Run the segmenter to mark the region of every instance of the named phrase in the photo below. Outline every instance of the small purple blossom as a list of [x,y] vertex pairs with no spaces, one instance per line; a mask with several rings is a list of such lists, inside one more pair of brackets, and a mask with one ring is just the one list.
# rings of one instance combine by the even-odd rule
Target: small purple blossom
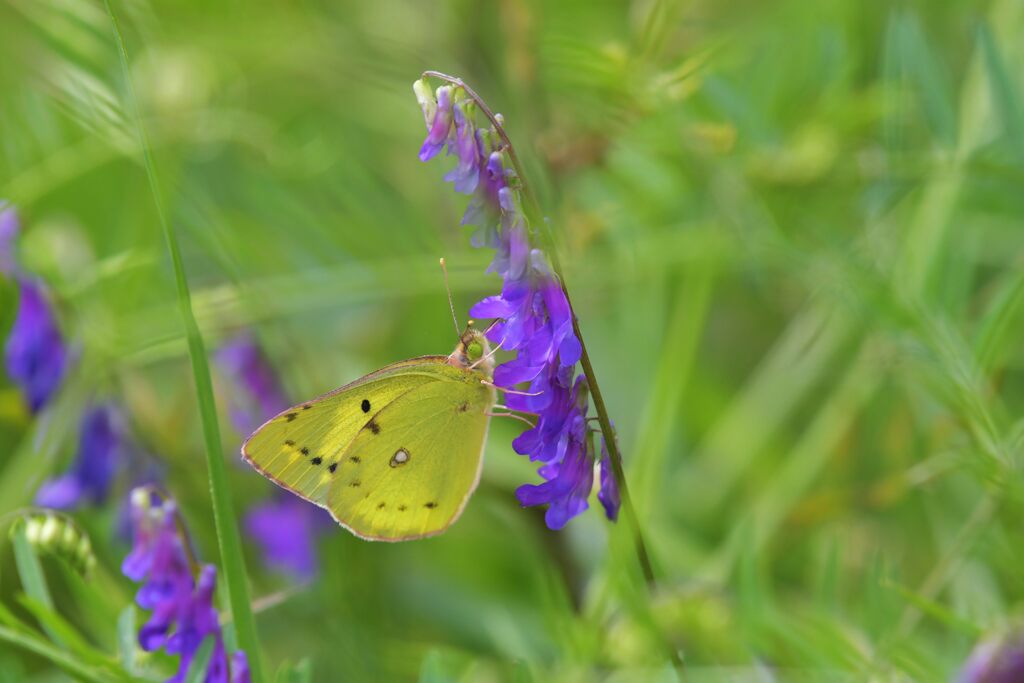
[[0,273],[14,278],[18,284],[19,296],[17,313],[5,346],[5,366],[8,374],[20,387],[30,410],[36,413],[49,401],[59,387],[66,369],[67,351],[46,288],[42,282],[21,271],[17,263],[14,251],[19,224],[16,212],[6,205],[0,203]]
[[180,683],[204,640],[208,637],[214,638],[214,648],[206,670],[205,683],[246,683],[249,679],[248,664],[235,653],[231,662],[241,662],[234,671],[229,665],[217,612],[212,603],[217,571],[211,564],[200,567],[198,581],[194,577],[175,503],[169,499],[162,499],[149,488],[137,488],[131,494],[131,513],[134,542],[122,565],[122,572],[133,581],[143,583],[136,595],[136,605],[150,612],[150,617],[137,634],[140,646],[147,651],[163,650],[179,657],[178,671],[167,683]]
[[250,434],[266,420],[287,408],[289,404],[278,378],[253,336],[244,331],[222,346],[216,354],[217,365],[233,385],[230,402],[230,413],[233,425],[240,434]]
[[1024,680],[1024,631],[1018,631],[987,638],[977,644],[957,678],[957,683],[1017,683]]
[[585,378],[579,376],[570,392],[556,383],[549,391],[557,396],[546,411],[540,412],[537,426],[521,434],[512,444],[517,452],[546,463],[538,471],[546,481],[539,485],[522,485],[516,491],[517,497],[524,506],[548,504],[545,520],[549,528],[559,530],[573,517],[587,509],[589,497],[593,487],[594,459],[591,440],[587,438],[586,416],[588,401]]
[[452,87],[446,86],[438,89],[436,95],[436,106],[433,111],[432,122],[428,124],[428,134],[419,154],[420,161],[428,161],[438,154],[448,141],[449,131],[452,121]]
[[[424,162],[436,156],[444,145],[459,162],[445,177],[458,192],[472,195],[461,224],[477,226],[471,238],[472,246],[494,248],[495,254],[487,272],[499,274],[503,281],[501,293],[481,300],[469,311],[472,317],[498,320],[487,332],[488,339],[516,357],[494,369],[493,383],[508,390],[528,382],[527,395],[509,394],[504,398],[511,409],[537,414],[537,424],[513,441],[515,451],[543,464],[538,471],[545,483],[521,486],[516,493],[523,506],[547,504],[546,523],[552,529],[561,529],[570,519],[587,508],[594,485],[595,456],[586,419],[589,395],[584,378],[574,376],[583,348],[574,331],[572,310],[560,280],[552,271],[544,253],[531,245],[529,226],[525,216],[515,175],[505,164],[506,150],[496,129],[485,130],[473,125],[473,103],[462,87],[442,86],[436,90],[436,100],[425,80],[415,82],[414,91],[423,111],[428,134],[419,156]],[[606,449],[602,443],[599,498],[609,519],[616,520],[620,498]]]
[[600,475],[600,486],[598,494],[598,498],[604,508],[606,516],[610,521],[617,521],[619,510],[621,506],[621,499],[617,481],[613,470],[606,443],[602,437],[601,444]]
[[18,311],[5,347],[5,363],[8,374],[20,387],[30,410],[35,413],[45,406],[59,387],[65,372],[67,360],[67,350],[44,286],[41,282],[25,277],[18,277],[19,297]]
[[449,152],[454,152],[458,158],[458,164],[450,173],[446,175],[445,180],[453,182],[455,191],[466,194],[472,194],[478,186],[482,156],[472,119],[472,103],[461,101],[453,105],[455,130],[454,137],[449,144]]
[[267,501],[250,509],[243,520],[246,533],[259,544],[267,564],[299,580],[309,580],[316,574],[317,562],[315,538],[334,525],[329,515],[319,508],[293,495],[281,491]]
[[239,650],[232,654],[230,659],[231,683],[251,683],[251,677],[250,670],[245,651]]
[[66,510],[75,508],[84,501],[94,505],[102,504],[107,498],[112,483],[123,457],[125,445],[125,434],[122,417],[112,405],[101,404],[87,409],[81,419],[77,454],[73,463],[66,473],[43,483],[35,495],[35,503],[43,507]]

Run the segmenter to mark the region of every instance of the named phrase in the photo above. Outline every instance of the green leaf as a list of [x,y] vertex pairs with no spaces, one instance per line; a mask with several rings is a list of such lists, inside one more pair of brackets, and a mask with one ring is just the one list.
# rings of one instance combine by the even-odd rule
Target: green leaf
[[74,657],[60,650],[33,633],[0,626],[0,641],[33,653],[49,661],[60,668],[79,681],[85,681],[89,683],[111,683],[111,681],[133,681],[138,679],[127,677],[116,670],[95,668],[84,664]]
[[973,346],[979,369],[984,373],[993,370],[1007,346],[1016,341],[1008,336],[1012,329],[1012,322],[1019,314],[1024,303],[1024,272],[1013,272],[1007,274],[1004,280],[997,285],[996,292],[981,319]]
[[881,586],[892,590],[899,594],[905,600],[916,607],[922,612],[930,616],[945,625],[973,637],[978,637],[984,632],[983,628],[956,614],[951,610],[943,605],[920,594],[889,578],[885,578],[881,581]]
[[208,635],[201,643],[189,667],[184,680],[187,683],[202,683],[205,679],[209,663],[212,655],[216,640],[213,635]]
[[[25,525],[18,525],[13,531],[13,541],[15,560],[20,580],[25,593],[38,604],[52,611],[53,603],[40,562],[34,548],[27,538],[25,531]],[[55,643],[61,644],[61,640],[58,634],[51,630],[44,622],[43,629]]]
[[36,600],[28,596],[22,595],[17,601],[41,624],[46,632],[50,634],[54,641],[65,645],[70,651],[90,664],[98,666],[103,666],[113,664],[113,659],[90,644],[78,630],[59,614],[52,609],[41,604]]
[[136,660],[137,642],[136,613],[134,605],[130,605],[120,612],[117,623],[117,634],[122,667],[131,674],[137,673]]
[[6,339],[9,331],[13,325],[18,310],[19,294],[19,289],[15,281],[0,274],[0,339]]
[[277,672],[274,679],[275,683],[311,683],[312,679],[312,668],[310,660],[307,657],[294,664],[286,661],[282,663]]
[[912,77],[917,81],[918,93],[926,117],[936,139],[948,149],[952,149],[956,142],[956,119],[951,87],[946,76],[948,70],[935,55],[929,46],[917,17],[909,14],[903,17],[900,39],[904,59]]
[[420,668],[419,683],[450,683],[453,679],[445,673],[441,658],[440,652],[435,649],[431,649],[425,656]]
[[523,660],[517,660],[513,665],[513,683],[533,683],[534,679],[533,675],[527,662]]
[[984,64],[993,95],[995,107],[999,113],[1005,132],[1010,139],[1019,161],[1024,161],[1024,122],[1019,101],[1009,71],[990,30],[987,24],[983,23],[978,28],[978,40],[984,59]]

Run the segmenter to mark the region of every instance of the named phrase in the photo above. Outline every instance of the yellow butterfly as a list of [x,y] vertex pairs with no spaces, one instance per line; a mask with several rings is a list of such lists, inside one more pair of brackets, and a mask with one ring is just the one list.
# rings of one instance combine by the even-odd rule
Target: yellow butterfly
[[450,356],[426,356],[395,363],[313,400],[288,409],[263,424],[243,444],[242,455],[257,471],[289,491],[328,510],[337,522],[357,536],[369,540],[404,541],[440,534],[457,520],[478,483],[491,411],[497,399],[492,381],[493,362],[485,336],[469,326]]

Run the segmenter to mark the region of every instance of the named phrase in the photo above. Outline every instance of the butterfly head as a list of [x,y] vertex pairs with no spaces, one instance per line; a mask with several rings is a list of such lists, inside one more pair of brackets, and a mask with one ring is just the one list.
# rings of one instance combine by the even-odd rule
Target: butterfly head
[[494,363],[489,343],[483,332],[472,327],[472,322],[460,336],[460,341],[453,352],[449,357],[449,364],[459,367],[479,369],[489,378],[492,374]]

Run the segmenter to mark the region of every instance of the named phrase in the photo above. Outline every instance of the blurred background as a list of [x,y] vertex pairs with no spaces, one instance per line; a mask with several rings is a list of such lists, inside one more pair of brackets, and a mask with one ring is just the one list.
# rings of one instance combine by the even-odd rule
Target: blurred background
[[[365,543],[330,525],[316,526],[316,567],[301,578],[272,564],[248,534],[245,549],[266,670],[318,681],[670,681],[664,639],[680,649],[692,681],[952,681],[976,643],[1013,627],[1024,597],[1021,468],[1024,306],[1024,5],[1014,0],[863,2],[636,1],[155,3],[114,2],[169,215],[179,234],[196,316],[212,358],[240,333],[251,334],[291,402],[304,401],[400,358],[449,352],[456,342],[437,258],[447,258],[457,314],[500,287],[459,223],[466,200],[441,179],[453,161],[418,162],[424,124],[410,85],[427,68],[462,76],[502,115],[560,243],[567,281],[624,453],[627,475],[659,581],[648,589],[640,577],[628,525],[606,523],[596,503],[560,533],[545,529],[542,510],[520,508],[512,491],[538,475],[509,445],[522,425],[497,419],[490,432],[482,485],[459,522],[441,538],[395,545]],[[123,641],[115,623],[136,589],[118,570],[130,544],[119,521],[130,484],[155,480],[177,499],[198,557],[220,567],[196,400],[170,263],[145,171],[109,17],[96,0],[7,0],[0,7],[0,195],[21,215],[18,262],[47,286],[71,361],[56,398],[34,415],[13,380],[0,378],[0,515],[30,503],[41,485],[74,463],[83,411],[98,401],[115,406],[132,443],[110,492],[70,512],[91,538],[99,566],[89,582],[47,556],[41,560],[58,613],[94,650],[114,656]],[[239,391],[222,363],[213,364],[223,446],[238,519],[272,497],[272,485],[239,461],[242,432],[230,412]],[[53,658],[0,641],[0,681],[65,681]],[[39,626],[24,600],[9,541],[0,545],[0,603],[23,623]],[[159,657],[145,659],[139,675],[160,681],[175,669]],[[15,299],[2,302],[5,335]]]

